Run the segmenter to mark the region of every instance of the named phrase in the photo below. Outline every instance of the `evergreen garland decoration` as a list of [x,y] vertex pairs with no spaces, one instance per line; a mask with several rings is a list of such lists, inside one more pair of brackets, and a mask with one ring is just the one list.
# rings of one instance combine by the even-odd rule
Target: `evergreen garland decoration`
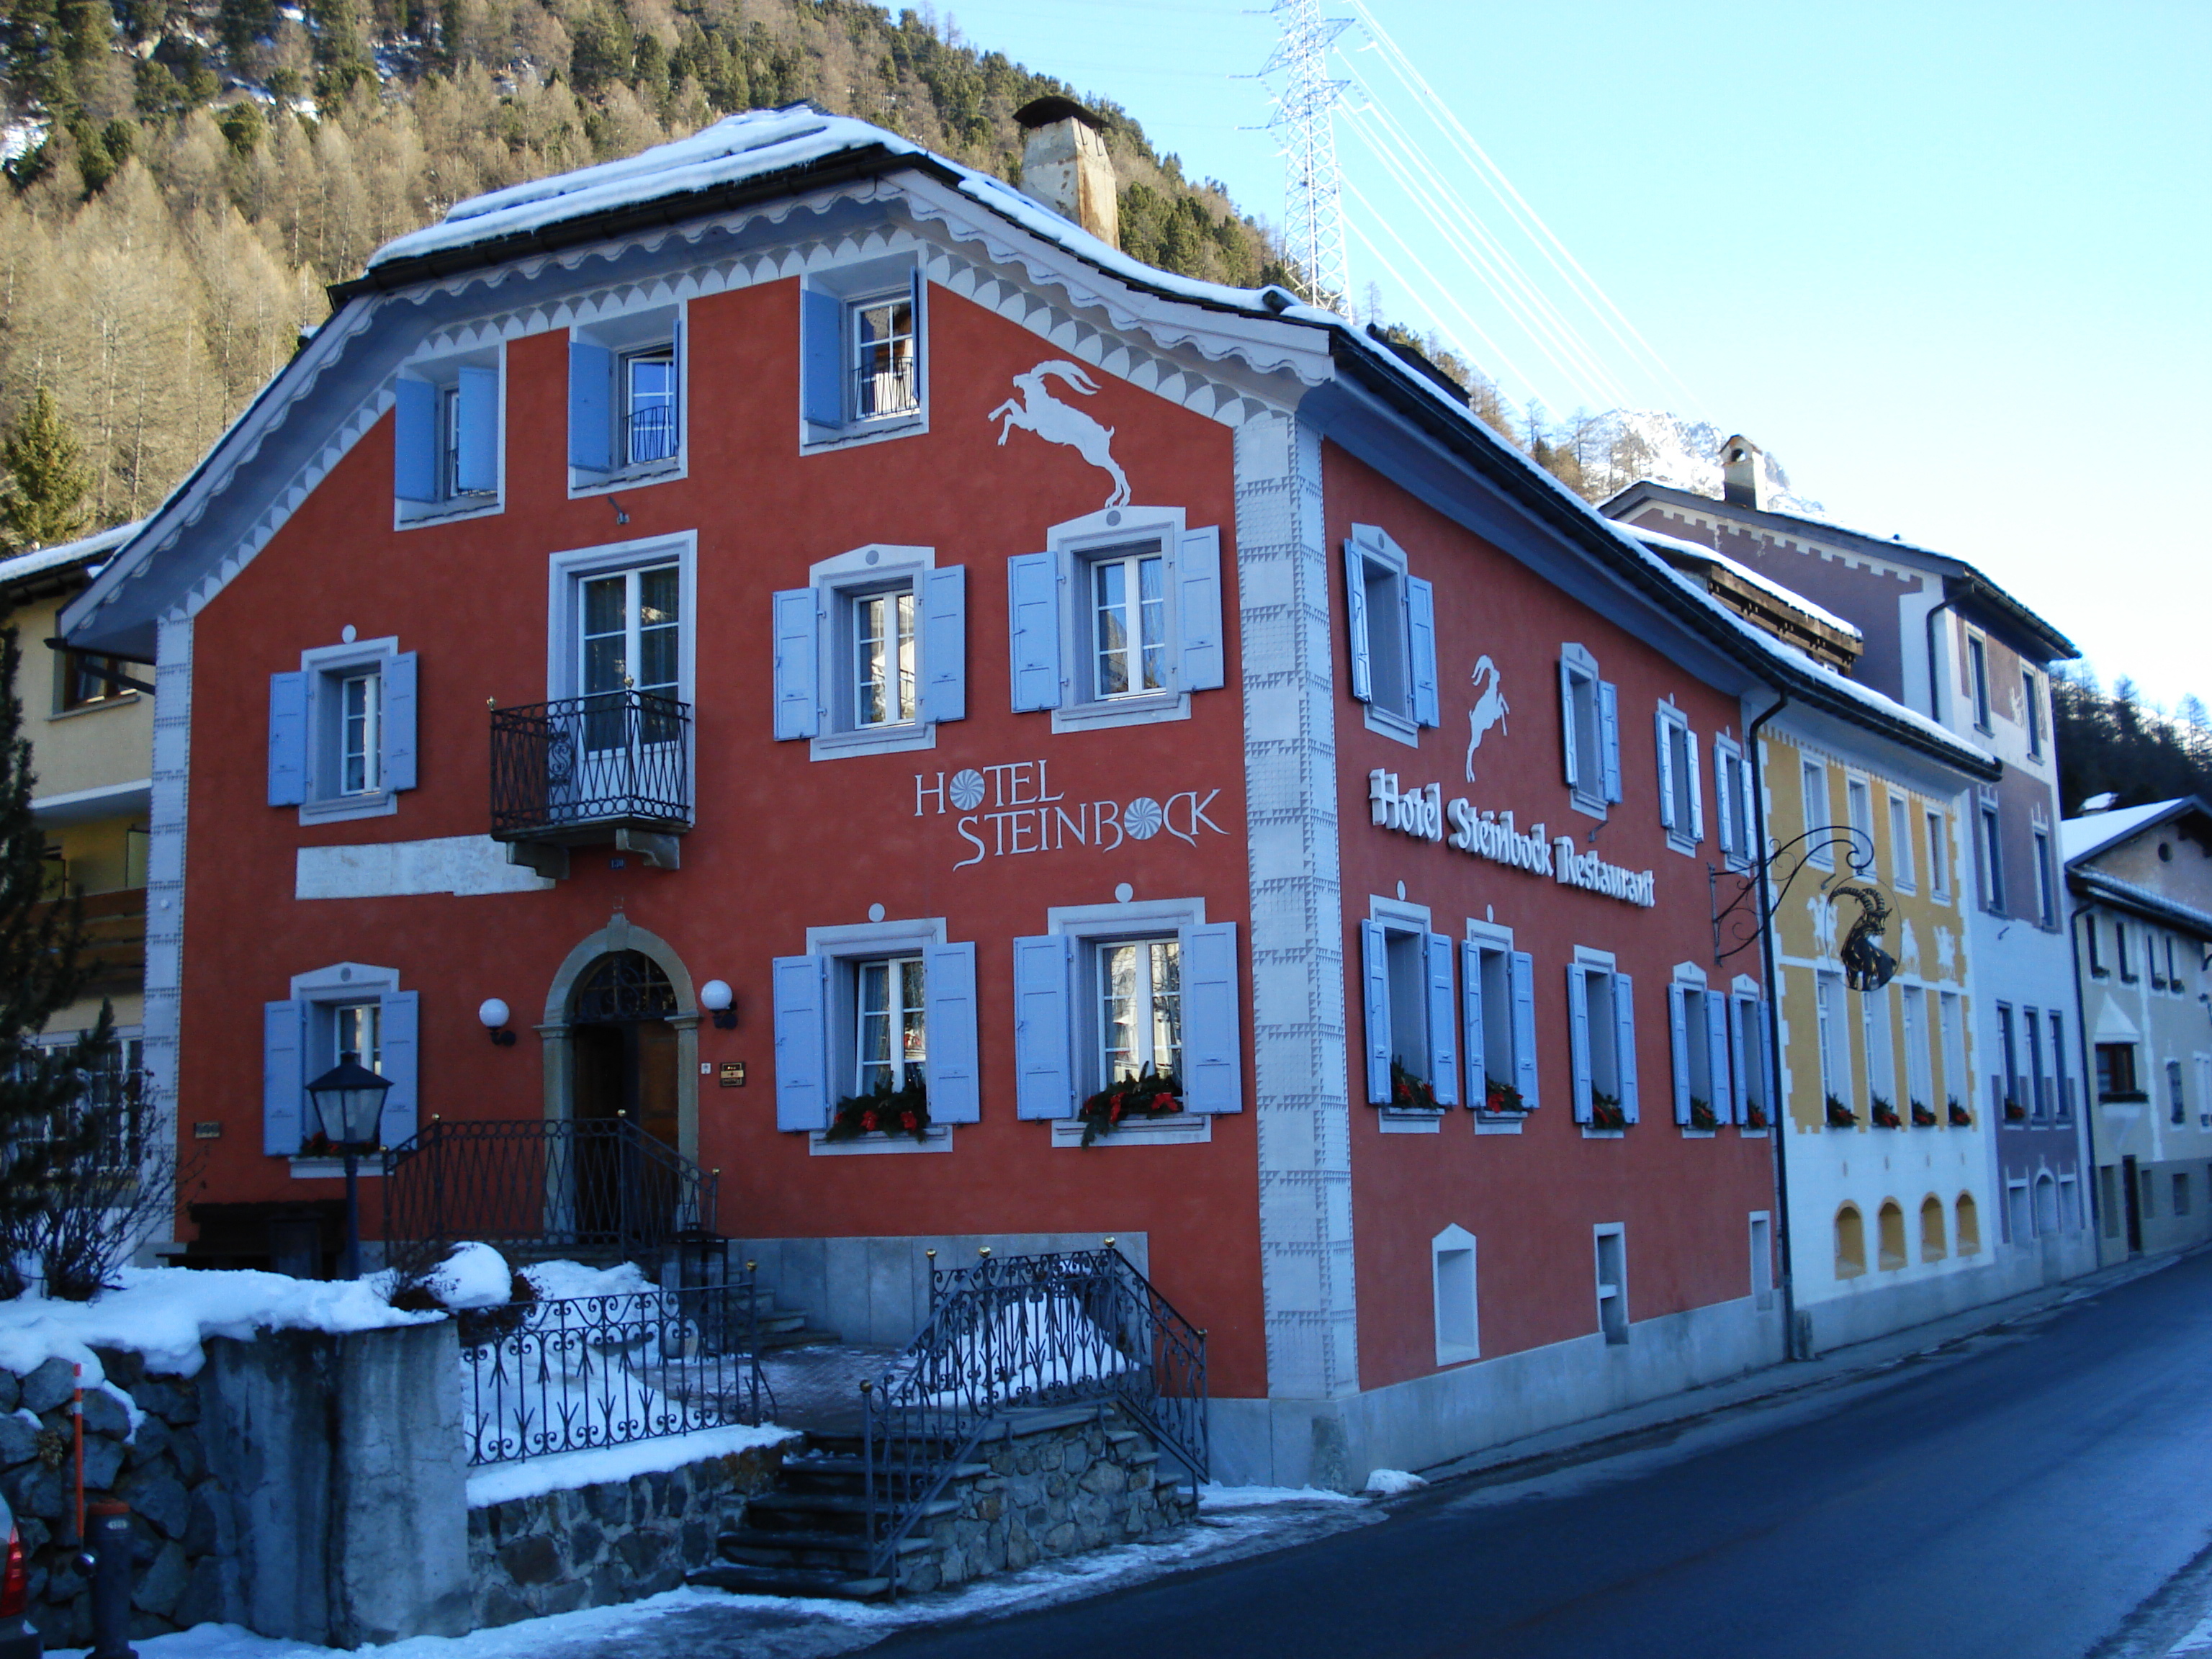
[[1857,1127],[1859,1120],[1847,1103],[1830,1093],[1826,1099],[1826,1121],[1828,1127],[1851,1128]]
[[1720,1127],[1718,1119],[1711,1103],[1704,1097],[1692,1095],[1690,1099],[1690,1127],[1698,1130],[1709,1131],[1716,1130]]
[[1391,1066],[1391,1106],[1396,1109],[1440,1111],[1433,1085],[1427,1079],[1413,1073],[1394,1058]]
[[926,1080],[917,1074],[902,1088],[893,1088],[888,1076],[879,1079],[872,1090],[842,1099],[834,1107],[831,1124],[824,1133],[825,1142],[853,1141],[870,1133],[908,1134],[918,1142],[925,1139],[929,1122]]
[[1486,1075],[1484,1111],[1496,1115],[1521,1115],[1530,1109],[1521,1092],[1512,1084]]
[[1115,1133],[1122,1121],[1130,1117],[1156,1118],[1183,1112],[1180,1083],[1173,1073],[1158,1073],[1148,1061],[1135,1077],[1119,1079],[1085,1100],[1076,1114],[1083,1125],[1082,1146],[1089,1147],[1102,1136]]
[[1606,1130],[1624,1129],[1628,1126],[1625,1110],[1619,1097],[1593,1087],[1591,1099],[1591,1127]]

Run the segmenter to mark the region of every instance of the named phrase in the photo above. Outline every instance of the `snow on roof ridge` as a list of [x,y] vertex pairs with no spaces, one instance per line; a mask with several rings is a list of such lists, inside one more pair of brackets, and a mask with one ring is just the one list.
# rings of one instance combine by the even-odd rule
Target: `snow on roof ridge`
[[1863,629],[1771,578],[1709,547],[1643,527],[1631,526],[1637,536],[1648,542],[1662,543],[1719,564],[1746,582],[1758,587],[1806,615],[1852,637],[1863,640]]
[[137,520],[66,543],[34,550],[0,561],[0,584],[63,567],[110,550],[135,534],[145,521]]
[[2188,804],[2192,798],[2185,796],[2162,801],[2079,816],[2062,820],[2060,826],[2061,851],[2069,865],[2092,855],[2134,834],[2164,814]]
[[2201,927],[2208,935],[2212,935],[2212,914],[2173,898],[2153,888],[2112,875],[2100,869],[2079,872],[2081,878],[2092,885],[2130,897],[2148,907],[2188,918]]

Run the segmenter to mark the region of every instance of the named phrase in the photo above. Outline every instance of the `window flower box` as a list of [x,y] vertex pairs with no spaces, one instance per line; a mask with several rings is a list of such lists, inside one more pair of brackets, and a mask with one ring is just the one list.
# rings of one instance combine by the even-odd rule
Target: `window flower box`
[[1951,1127],[1972,1127],[1974,1121],[1972,1113],[1954,1097],[1947,1101],[1948,1119]]
[[1486,1076],[1483,1109],[1486,1113],[1501,1115],[1520,1115],[1529,1110],[1527,1102],[1516,1086],[1495,1078]]
[[2019,1123],[2027,1121],[2028,1115],[2026,1107],[2014,1098],[2008,1097],[2003,1103],[2003,1119],[2008,1123]]
[[1923,1102],[1914,1099],[1910,1102],[1911,1120],[1912,1126],[1917,1127],[1937,1126],[1939,1121],[1936,1113]]
[[1690,1127],[1699,1131],[1714,1131],[1720,1127],[1718,1119],[1711,1103],[1703,1097],[1692,1095],[1689,1101]]
[[1745,1108],[1744,1127],[1747,1129],[1764,1130],[1770,1127],[1768,1115],[1764,1106],[1757,1103],[1749,1103]]
[[896,1090],[885,1079],[866,1093],[843,1098],[835,1106],[832,1121],[822,1138],[828,1142],[852,1141],[871,1133],[908,1134],[917,1141],[924,1140],[930,1123],[925,1083],[918,1078]]
[[1892,1102],[1879,1095],[1870,1097],[1870,1119],[1875,1127],[1887,1129],[1896,1129],[1903,1127],[1902,1121]]
[[1182,1113],[1184,1109],[1178,1079],[1171,1073],[1156,1073],[1147,1063],[1136,1077],[1120,1079],[1085,1100],[1076,1114],[1083,1127],[1082,1146],[1091,1146],[1102,1136],[1115,1133],[1124,1121],[1132,1118],[1153,1119]]
[[1856,1128],[1859,1123],[1859,1119],[1848,1104],[1831,1093],[1826,1098],[1826,1122],[1827,1127],[1838,1128]]
[[1397,1109],[1441,1112],[1433,1085],[1430,1081],[1412,1073],[1394,1058],[1391,1066],[1391,1107]]
[[1627,1127],[1626,1114],[1618,1097],[1601,1091],[1592,1090],[1590,1127],[1601,1130],[1622,1130]]

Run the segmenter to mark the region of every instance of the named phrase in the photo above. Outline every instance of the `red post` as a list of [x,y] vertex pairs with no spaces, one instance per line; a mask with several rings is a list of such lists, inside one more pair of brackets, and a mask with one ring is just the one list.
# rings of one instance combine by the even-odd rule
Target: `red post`
[[82,1365],[73,1364],[74,1386],[71,1409],[75,1470],[75,1506],[76,1537],[81,1543],[85,1537],[84,1447],[83,1443]]

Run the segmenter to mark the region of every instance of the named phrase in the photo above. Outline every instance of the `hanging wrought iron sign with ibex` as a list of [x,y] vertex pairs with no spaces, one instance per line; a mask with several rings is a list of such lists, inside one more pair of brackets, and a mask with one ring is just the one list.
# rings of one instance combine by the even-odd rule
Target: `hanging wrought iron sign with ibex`
[[[1723,962],[1757,944],[1762,930],[1777,914],[1798,876],[1820,859],[1831,871],[1820,883],[1831,902],[1848,897],[1857,902],[1860,913],[1847,932],[1840,953],[1850,987],[1865,992],[1882,989],[1894,975],[1898,963],[1879,944],[1893,914],[1887,897],[1873,878],[1875,849],[1870,836],[1855,827],[1827,824],[1774,846],[1763,862],[1741,870],[1710,872],[1716,908],[1713,921],[1716,963]],[[1740,892],[1724,907],[1717,902],[1722,875],[1733,875],[1741,883]],[[1767,878],[1767,896],[1761,902],[1761,876]]]

